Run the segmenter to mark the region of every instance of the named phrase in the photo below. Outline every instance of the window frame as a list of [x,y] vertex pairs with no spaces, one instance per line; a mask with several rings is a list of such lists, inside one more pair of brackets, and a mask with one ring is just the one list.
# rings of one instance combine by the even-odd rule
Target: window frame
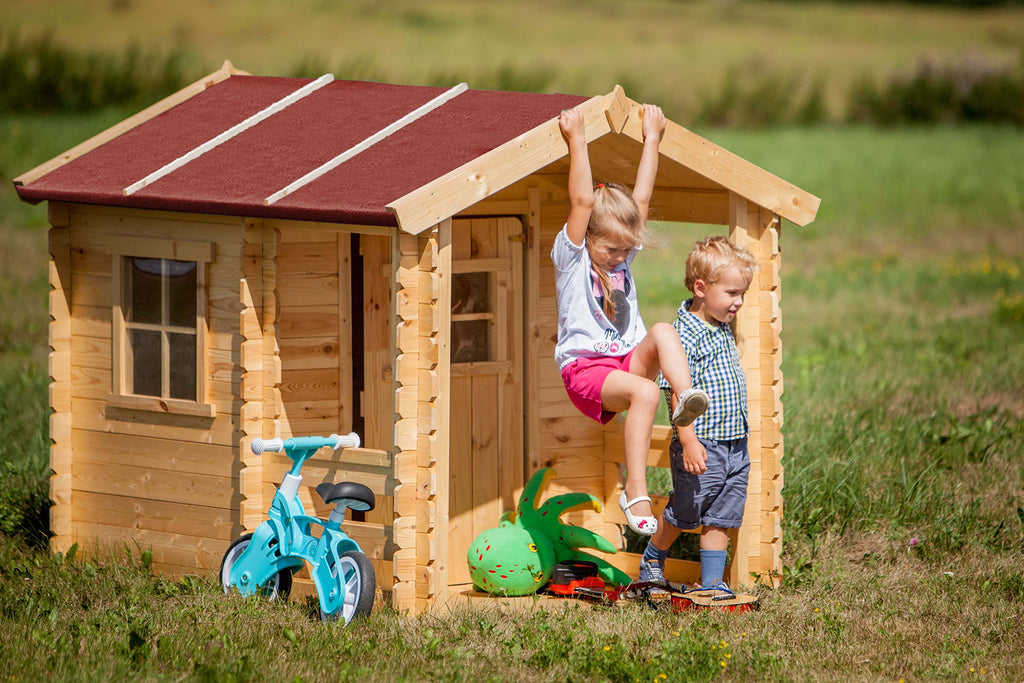
[[[112,248],[112,387],[107,399],[107,407],[209,418],[216,417],[216,408],[208,401],[207,342],[207,266],[214,261],[215,244],[207,242],[124,236]],[[131,386],[131,366],[127,355],[131,349],[128,335],[132,329],[126,321],[124,308],[126,259],[141,258],[196,262],[196,400],[134,394],[127,389]],[[166,393],[170,387],[161,380],[161,392]]]

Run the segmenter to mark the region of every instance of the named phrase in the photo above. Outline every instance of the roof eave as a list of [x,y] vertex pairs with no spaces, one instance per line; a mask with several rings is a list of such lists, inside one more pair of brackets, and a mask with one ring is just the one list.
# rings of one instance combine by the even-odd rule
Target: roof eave
[[[220,68],[137,113],[15,178],[13,182],[20,195],[20,188],[74,160],[161,114],[179,104],[204,91],[208,88],[235,75],[250,75],[246,72],[236,69],[228,59]],[[37,204],[39,199],[25,200]]]
[[[394,214],[400,229],[411,234],[417,234],[567,155],[567,149],[556,118],[552,118],[512,140],[389,203],[385,208]],[[820,199],[669,120],[660,147],[661,154],[705,177],[715,183],[801,226],[814,220],[820,203]],[[578,106],[583,111],[588,144],[610,133],[626,135],[642,143],[643,137],[639,104],[627,97],[617,84],[610,93],[592,98]]]
[[[659,147],[661,154],[715,183],[800,226],[806,225],[814,221],[821,199],[793,185],[758,166],[701,137],[670,120],[667,124],[665,133]],[[620,132],[642,143],[643,139],[642,124],[639,113],[641,105],[630,100],[631,109]]]

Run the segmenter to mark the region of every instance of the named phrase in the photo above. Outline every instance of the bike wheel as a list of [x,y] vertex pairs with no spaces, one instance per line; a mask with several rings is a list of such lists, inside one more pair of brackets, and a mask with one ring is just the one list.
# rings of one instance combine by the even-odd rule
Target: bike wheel
[[[236,539],[230,544],[223,557],[219,573],[221,584],[226,594],[233,587],[230,581],[230,574],[234,564],[251,542],[253,534],[249,533],[243,535]],[[286,569],[279,572],[260,587],[260,594],[266,596],[270,601],[280,598],[288,598],[292,585],[292,572]]]
[[320,610],[321,620],[342,620],[346,625],[354,619],[370,613],[375,595],[375,575],[372,564],[364,553],[354,550],[350,550],[340,554],[337,563],[332,569],[332,574],[345,596],[344,602],[334,614],[328,614]]

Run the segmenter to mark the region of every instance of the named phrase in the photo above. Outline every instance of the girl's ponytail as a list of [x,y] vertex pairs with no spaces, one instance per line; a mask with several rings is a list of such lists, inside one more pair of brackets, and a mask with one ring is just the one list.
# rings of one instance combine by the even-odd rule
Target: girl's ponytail
[[612,296],[611,282],[608,274],[603,268],[595,267],[592,269],[597,275],[603,298],[603,310],[606,316],[613,322],[616,320],[617,310],[615,303]]
[[[638,247],[644,243],[646,235],[645,227],[640,219],[640,213],[630,191],[626,186],[616,183],[601,183],[596,186],[594,196],[595,200],[587,230],[587,239],[598,240],[612,238],[618,242],[631,242]],[[610,277],[603,268],[595,266],[593,269],[597,274],[603,297],[603,309],[606,316],[612,321],[616,320],[617,310],[612,294]]]

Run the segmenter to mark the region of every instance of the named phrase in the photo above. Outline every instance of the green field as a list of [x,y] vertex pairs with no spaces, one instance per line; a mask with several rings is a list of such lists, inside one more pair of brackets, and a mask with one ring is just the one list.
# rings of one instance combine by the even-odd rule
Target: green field
[[182,49],[189,56],[197,77],[229,59],[239,68],[261,75],[334,73],[336,77],[420,84],[453,84],[465,80],[472,86],[564,92],[587,95],[604,94],[619,82],[633,99],[659,102],[671,118],[685,124],[709,97],[720,93],[726,74],[734,73],[747,89],[771,80],[781,92],[768,92],[750,106],[771,107],[802,96],[814,84],[821,84],[830,107],[836,111],[858,78],[882,79],[915,70],[919,64],[971,63],[981,68],[1019,64],[1023,56],[1024,6],[969,10],[888,3],[770,2],[758,0],[593,0],[584,3],[567,0],[437,0],[426,4],[418,0],[326,2],[322,0],[180,0],[171,4],[154,0],[55,0],[31,3],[1,0],[0,25],[28,37],[47,32],[63,45],[118,52],[133,44],[152,50]]
[[[1006,127],[705,129],[700,134],[823,198],[817,221],[806,227],[782,225],[782,284],[785,457],[783,587],[759,589],[761,611],[750,615],[661,613],[641,606],[530,605],[523,610],[466,610],[409,618],[381,609],[348,630],[312,621],[305,601],[273,605],[222,596],[210,575],[175,582],[148,575],[143,547],[112,557],[51,557],[38,548],[45,525],[47,458],[47,291],[45,209],[19,203],[8,180],[124,117],[129,112],[111,110],[80,115],[0,116],[0,290],[0,678],[14,680],[364,680],[1024,680],[1024,202],[1024,129]],[[864,69],[883,74],[910,67],[921,55],[979,54],[992,61],[1018,59],[1024,44],[1024,12],[1018,8],[968,12],[899,5],[738,2],[543,3],[345,3],[343,10],[311,0],[293,3],[183,0],[165,8],[147,0],[114,0],[86,12],[86,2],[0,3],[0,22],[29,33],[51,26],[61,41],[84,48],[120,49],[147,29],[152,47],[186,46],[212,69],[223,56],[256,73],[285,73],[304,57],[315,58],[342,77],[339,65],[400,82],[423,82],[441,74],[490,73],[507,65],[547,73],[551,88],[593,94],[628,76],[630,95],[673,93],[680,109],[731,66],[763,62],[773,68],[819,69],[840,92]],[[677,262],[703,228],[658,224],[663,250],[644,253],[637,262],[638,289],[647,322],[670,318],[683,295]]]

